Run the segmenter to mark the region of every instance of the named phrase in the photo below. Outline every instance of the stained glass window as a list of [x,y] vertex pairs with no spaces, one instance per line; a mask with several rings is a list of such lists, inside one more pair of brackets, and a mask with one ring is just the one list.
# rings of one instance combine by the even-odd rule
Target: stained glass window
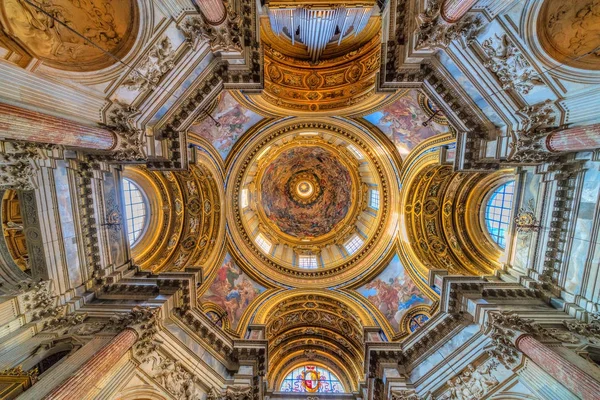
[[146,207],[141,190],[139,188],[135,183],[128,179],[124,178],[123,183],[124,200],[128,237],[130,245],[133,245],[139,238],[144,228],[146,221]]
[[514,181],[510,181],[496,188],[490,197],[487,203],[485,213],[485,220],[487,229],[491,237],[500,247],[504,249],[506,245],[506,235],[510,222],[514,193]]
[[285,392],[320,393],[346,393],[343,386],[336,375],[328,369],[320,366],[310,365],[305,365],[293,369],[284,379],[281,384],[280,391]]
[[409,326],[410,332],[414,332],[420,328],[423,324],[429,320],[428,316],[424,314],[417,314],[411,318],[409,324]]

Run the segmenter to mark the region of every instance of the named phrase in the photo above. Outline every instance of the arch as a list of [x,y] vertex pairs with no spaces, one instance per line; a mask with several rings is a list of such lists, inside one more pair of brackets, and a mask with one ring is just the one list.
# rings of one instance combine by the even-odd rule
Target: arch
[[252,320],[252,324],[264,324],[266,337],[269,341],[269,362],[270,368],[268,380],[272,390],[278,390],[283,377],[289,372],[290,366],[305,363],[320,363],[336,372],[347,391],[357,390],[359,382],[363,379],[362,373],[364,353],[363,349],[364,343],[363,331],[365,326],[375,326],[377,322],[368,308],[348,293],[321,289],[293,289],[278,292],[264,299],[261,303],[256,305]]
[[141,188],[132,180],[124,177],[122,182],[125,213],[125,220],[128,236],[130,246],[134,246],[143,236],[147,229],[149,216],[147,212],[147,204],[148,200],[147,197]]
[[439,163],[439,146],[445,143],[434,137],[429,143],[419,149],[419,153],[411,157],[410,163],[402,173],[402,187],[401,192],[403,209],[400,216],[399,242],[401,250],[399,254],[405,266],[411,266],[423,280],[427,280],[429,269],[445,269],[451,273],[477,276],[491,274],[502,266],[501,259],[503,253],[487,234],[482,222],[481,205],[491,187],[514,176],[514,170],[510,169],[498,171],[492,174],[477,173],[453,172],[451,167]]
[[492,189],[488,191],[482,204],[482,208],[481,213],[484,220],[485,230],[491,240],[497,244],[503,251],[506,246],[506,236],[509,231],[509,227],[511,223],[511,215],[513,210],[515,189],[515,180],[509,180],[503,182]]
[[18,192],[13,190],[0,190],[0,198],[2,201],[0,207],[0,212],[2,220],[2,230],[3,236],[0,242],[0,279],[7,283],[6,287],[1,287],[0,290],[10,290],[10,286],[16,286],[32,280],[32,278],[28,263],[28,253],[25,241],[25,235],[23,227],[22,212]]
[[[170,270],[179,270],[200,265],[214,268],[223,253],[225,229],[221,205],[223,191],[218,170],[209,164],[209,160],[199,156],[195,163],[186,171],[162,172],[149,170],[144,167],[126,167],[123,172],[123,177],[134,180],[147,195],[150,214],[146,233],[132,249],[132,256],[136,264],[143,269],[155,272]],[[210,274],[212,269],[207,269],[205,273]]]

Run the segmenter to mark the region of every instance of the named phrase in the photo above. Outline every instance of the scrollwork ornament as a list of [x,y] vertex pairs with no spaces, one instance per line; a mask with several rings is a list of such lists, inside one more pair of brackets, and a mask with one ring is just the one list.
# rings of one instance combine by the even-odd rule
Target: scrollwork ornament
[[534,200],[530,199],[526,206],[519,208],[518,212],[514,220],[517,232],[521,232],[526,233],[539,231],[540,227],[539,222],[535,215],[535,209]]
[[112,150],[111,159],[116,161],[125,162],[129,162],[142,161],[146,159],[145,148],[145,138],[143,130],[134,127],[133,118],[140,113],[137,109],[129,105],[117,103],[108,116],[106,127],[112,130],[116,137],[116,142]]
[[464,48],[474,42],[476,34],[482,28],[483,23],[480,17],[471,15],[463,17],[458,21],[454,23],[450,23],[444,20],[441,15],[441,0],[433,0],[428,2],[425,12],[419,15],[417,19],[419,26],[417,33],[417,41],[415,47],[418,50],[429,49],[433,50],[447,48],[453,40],[459,40]]

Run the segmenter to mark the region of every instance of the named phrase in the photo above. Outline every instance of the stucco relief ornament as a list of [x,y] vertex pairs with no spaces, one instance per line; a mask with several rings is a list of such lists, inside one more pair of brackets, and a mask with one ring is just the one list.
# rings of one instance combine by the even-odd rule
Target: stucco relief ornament
[[116,143],[112,151],[112,159],[116,161],[128,162],[141,161],[146,160],[145,147],[145,138],[143,130],[134,127],[133,118],[140,113],[134,107],[120,103],[117,103],[107,118],[107,128],[111,129],[116,136]]
[[220,25],[215,27],[209,24],[201,16],[190,16],[183,20],[179,27],[192,47],[197,50],[203,41],[209,41],[212,52],[243,52],[241,18],[228,5],[228,12],[225,21]]
[[17,141],[2,141],[0,145],[0,188],[4,189],[29,190],[33,190],[38,187],[36,178],[40,161],[48,158],[49,151],[59,149],[59,146],[48,144],[36,143]]
[[526,206],[519,208],[518,212],[515,218],[515,225],[517,232],[521,232],[526,233],[539,231],[540,227],[539,222],[535,215],[535,209],[534,200],[530,199]]
[[600,318],[597,313],[592,314],[588,314],[589,321],[585,322],[576,320],[572,321],[563,321],[563,324],[569,331],[587,338],[590,342],[595,344],[600,343]]
[[537,85],[543,85],[544,81],[540,78],[534,69],[522,53],[506,34],[501,35],[495,34],[480,44],[487,59],[483,63],[496,77],[504,90],[511,89],[515,90],[523,95],[527,94]]
[[434,50],[448,47],[453,40],[459,40],[464,48],[473,42],[477,33],[483,25],[481,18],[471,15],[465,16],[455,23],[450,23],[444,20],[441,16],[442,0],[433,0],[428,2],[425,12],[418,15],[417,18],[418,27],[417,34],[417,41],[415,47],[418,50],[429,49]]
[[514,132],[515,139],[510,144],[513,150],[509,156],[509,161],[515,161],[523,163],[539,163],[547,161],[553,157],[553,154],[549,152],[545,144],[545,139],[550,132],[556,121],[556,114],[551,101],[547,101],[523,108],[517,112],[522,116],[521,127]]
[[408,389],[404,390],[400,390],[392,391],[391,394],[391,400],[421,400],[421,397],[419,396],[418,395],[414,389]]
[[168,37],[164,37],[158,43],[154,45],[142,59],[129,76],[123,83],[128,89],[143,92],[149,89],[154,89],[160,80],[160,78],[174,67],[174,58],[175,52]]

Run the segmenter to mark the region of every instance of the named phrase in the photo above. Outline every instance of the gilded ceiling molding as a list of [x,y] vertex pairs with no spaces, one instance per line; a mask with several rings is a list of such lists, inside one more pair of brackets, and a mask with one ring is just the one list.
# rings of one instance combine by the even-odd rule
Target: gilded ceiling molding
[[123,176],[132,180],[139,185],[145,195],[148,216],[145,229],[139,241],[132,249],[132,256],[136,264],[155,273],[161,271],[183,270],[187,267],[202,265],[216,265],[215,261],[223,251],[224,225],[221,212],[222,185],[215,180],[216,171],[198,162],[187,171],[166,172],[149,171],[142,167],[129,167],[124,170]]
[[[250,103],[257,109],[267,110],[269,114],[278,116],[319,114],[324,115],[345,115],[354,114],[374,108],[390,95],[374,93],[376,74],[379,70],[380,58],[379,17],[373,17],[376,23],[372,23],[362,32],[356,36],[342,42],[341,46],[329,46],[324,58],[314,63],[304,58],[305,51],[302,44],[291,45],[287,39],[275,35],[269,27],[268,18],[261,26],[261,35],[264,47],[264,67],[265,87],[261,94],[240,96],[242,104]],[[338,52],[341,47],[346,50]]]
[[439,152],[435,148],[446,143],[443,138],[433,138],[419,148],[419,152],[411,156],[404,164],[407,168],[402,175],[402,194],[404,209],[401,215],[399,242],[401,250],[399,254],[406,264],[412,266],[418,275],[427,282],[430,269],[443,269],[455,274],[472,275],[490,275],[503,266],[500,260],[502,252],[492,241],[486,229],[484,219],[485,204],[491,190],[515,174],[512,170],[499,171],[491,175],[480,173],[454,173],[449,165],[440,165]]
[[[395,223],[393,212],[399,203],[396,198],[398,191],[395,176],[396,166],[389,146],[380,142],[379,135],[368,134],[365,127],[353,121],[326,118],[317,120],[301,118],[274,122],[262,131],[242,137],[236,145],[237,158],[233,161],[228,170],[227,197],[233,199],[232,207],[227,210],[230,239],[238,245],[232,249],[238,259],[242,259],[274,285],[287,284],[294,286],[313,285],[324,287],[360,276],[366,267],[379,260],[389,251]],[[293,247],[281,247],[283,253],[265,255],[265,250],[257,245],[256,238],[258,234],[269,240],[271,250],[280,251],[274,247],[283,236],[272,229],[268,229],[266,224],[257,224],[259,220],[248,220],[248,215],[254,215],[253,207],[261,206],[252,196],[247,205],[240,201],[243,190],[255,191],[256,179],[252,177],[257,173],[256,164],[260,167],[263,155],[268,158],[268,154],[291,140],[297,140],[300,145],[299,149],[317,145],[324,138],[337,145],[336,153],[342,153],[350,160],[352,156],[346,146],[352,146],[363,154],[364,160],[360,161],[370,169],[361,173],[364,179],[365,174],[374,174],[370,180],[380,192],[380,208],[370,218],[376,223],[371,227],[361,226],[367,236],[360,250],[351,255],[336,259],[318,268],[305,269],[295,266],[281,256],[290,257],[286,251],[294,251],[297,255],[320,250],[298,244]],[[321,244],[325,250],[331,246],[341,246],[351,237],[352,232],[340,232],[341,236],[337,237],[334,242]],[[358,194],[352,194],[353,198],[359,200]]]
[[303,362],[315,363],[315,361],[330,362],[329,367],[353,383],[362,380],[363,354],[362,348],[364,343],[363,330],[365,326],[373,326],[377,324],[368,310],[352,296],[345,293],[315,289],[293,289],[279,292],[270,297],[257,308],[252,323],[266,325],[266,337],[269,341],[270,382],[276,387],[292,367]]

